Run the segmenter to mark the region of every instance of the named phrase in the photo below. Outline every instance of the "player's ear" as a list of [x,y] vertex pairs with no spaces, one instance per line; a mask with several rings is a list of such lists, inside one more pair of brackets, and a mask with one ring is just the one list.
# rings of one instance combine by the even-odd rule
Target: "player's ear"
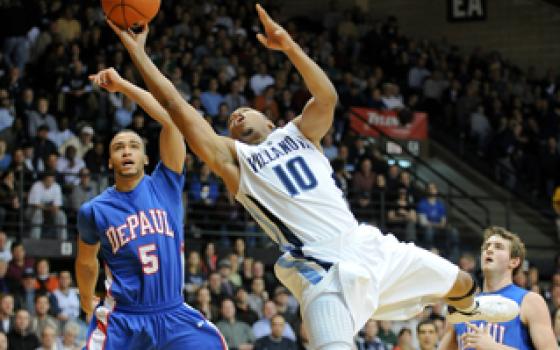
[[520,258],[518,257],[514,258],[510,258],[510,262],[509,264],[511,269],[514,270],[519,266],[523,263],[522,262]]
[[144,155],[144,164],[146,167],[149,163],[149,159],[147,155]]

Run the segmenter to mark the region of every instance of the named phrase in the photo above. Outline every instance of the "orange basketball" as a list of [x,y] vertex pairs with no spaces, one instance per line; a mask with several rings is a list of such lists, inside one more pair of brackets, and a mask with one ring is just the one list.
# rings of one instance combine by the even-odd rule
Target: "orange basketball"
[[151,21],[155,17],[159,10],[161,0],[101,0],[102,7],[105,14],[110,20],[122,29],[126,29],[137,26],[143,26]]

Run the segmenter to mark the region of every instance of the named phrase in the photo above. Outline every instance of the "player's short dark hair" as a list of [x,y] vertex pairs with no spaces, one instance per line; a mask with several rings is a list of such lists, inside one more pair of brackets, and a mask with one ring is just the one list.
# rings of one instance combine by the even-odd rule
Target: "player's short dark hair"
[[[110,143],[110,145],[117,135],[124,133],[131,133],[137,135],[140,139],[141,140],[144,152],[146,152],[146,146],[143,139],[141,135],[140,135],[135,131],[131,129],[122,129],[115,133],[112,137]],[[109,147],[109,154],[111,154],[111,147]]]
[[437,332],[437,328],[435,323],[434,320],[430,319],[424,319],[418,323],[417,328],[416,327],[417,334],[419,333],[422,326],[427,325],[432,325]]

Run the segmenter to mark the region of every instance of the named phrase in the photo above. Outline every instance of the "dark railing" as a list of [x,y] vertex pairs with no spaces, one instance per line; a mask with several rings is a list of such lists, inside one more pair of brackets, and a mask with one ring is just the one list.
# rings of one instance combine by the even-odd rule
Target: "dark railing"
[[[413,159],[413,164],[417,165],[419,164],[429,171],[446,184],[447,188],[445,195],[450,209],[459,211],[463,215],[480,228],[487,227],[490,223],[490,211],[486,205],[485,205],[476,198],[468,193],[448,177],[443,174],[433,167],[421,157],[412,153],[405,146],[401,149],[409,158]],[[482,221],[479,217],[457,205],[453,202],[453,198],[455,198],[454,191],[460,195],[462,199],[469,201],[482,211],[483,215]],[[393,142],[398,143],[396,139],[386,134],[383,130],[372,124],[368,124],[368,126],[375,130],[384,138]],[[426,184],[428,181],[421,179],[416,171],[413,172],[416,179]],[[356,117],[365,121],[360,115],[350,112]],[[384,154],[389,157],[392,156],[383,150]]]

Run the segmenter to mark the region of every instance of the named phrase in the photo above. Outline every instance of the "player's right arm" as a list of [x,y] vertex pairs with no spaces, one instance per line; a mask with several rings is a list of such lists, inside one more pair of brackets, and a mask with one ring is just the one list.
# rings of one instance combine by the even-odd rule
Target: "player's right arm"
[[77,220],[79,236],[78,241],[78,250],[75,264],[76,278],[79,290],[81,307],[89,318],[94,310],[95,292],[95,288],[98,278],[99,268],[97,256],[100,248],[100,243],[97,235],[90,205],[87,203],[79,209]]
[[453,325],[447,325],[446,331],[443,336],[439,343],[438,350],[458,350],[458,347],[456,335]]
[[108,20],[109,24],[121,40],[123,44],[128,51],[133,62],[141,74],[150,92],[166,110],[183,135],[193,152],[201,159],[217,174],[223,179],[230,193],[236,193],[239,181],[239,169],[237,165],[234,140],[217,135],[204,118],[187,102],[183,98],[173,85],[158,69],[153,63],[144,50],[145,41],[148,33],[147,25],[140,34],[120,29]]

